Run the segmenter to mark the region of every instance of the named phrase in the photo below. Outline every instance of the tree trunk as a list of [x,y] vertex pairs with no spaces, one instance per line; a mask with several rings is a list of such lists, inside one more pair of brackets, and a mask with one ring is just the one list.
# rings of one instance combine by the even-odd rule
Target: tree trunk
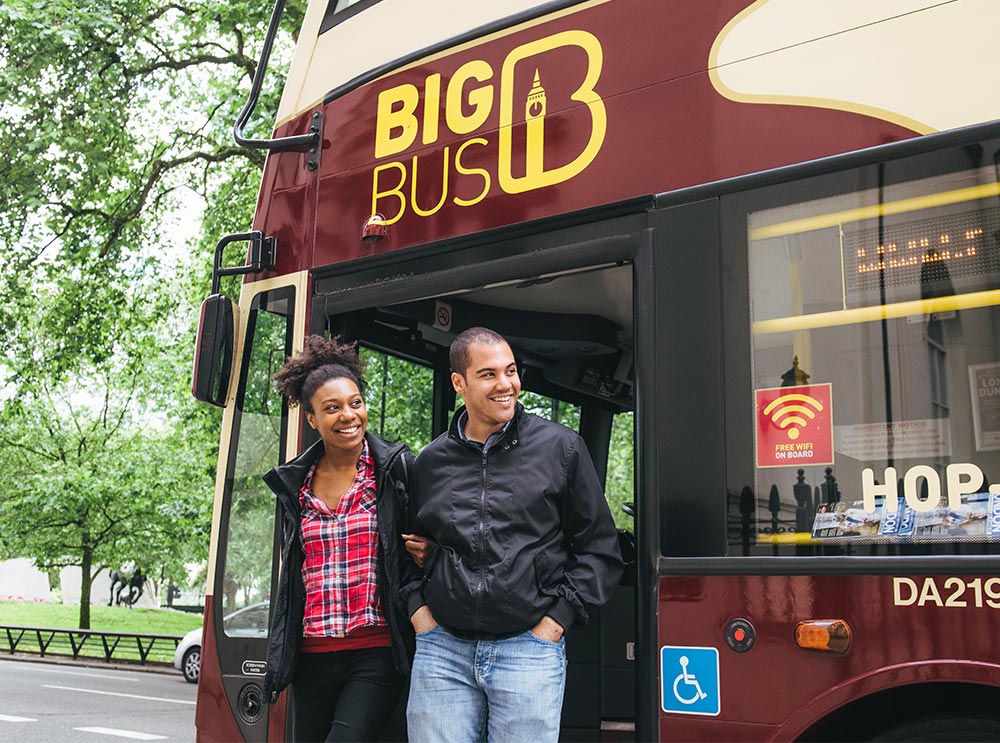
[[45,571],[47,575],[49,588],[49,600],[55,602],[62,603],[60,568],[48,567]]
[[83,547],[81,557],[81,589],[80,596],[79,629],[90,629],[90,603],[92,583],[92,577],[91,572],[93,556],[89,545],[89,541],[85,536],[83,542]]

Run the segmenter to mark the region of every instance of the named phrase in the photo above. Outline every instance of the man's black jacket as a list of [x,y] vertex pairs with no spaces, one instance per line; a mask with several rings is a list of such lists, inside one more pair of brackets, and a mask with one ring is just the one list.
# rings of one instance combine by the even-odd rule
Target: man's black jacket
[[[268,646],[267,667],[264,683],[265,699],[272,703],[294,677],[302,638],[305,595],[302,573],[303,558],[299,533],[301,519],[298,493],[310,468],[324,452],[324,444],[319,440],[295,459],[270,471],[263,479],[275,493],[281,506],[282,522],[282,560]],[[377,583],[383,609],[387,618],[396,668],[403,674],[408,674],[414,649],[413,630],[407,618],[403,616],[396,603],[402,581],[401,570],[413,571],[415,567],[406,555],[399,537],[406,525],[409,472],[413,461],[404,444],[392,444],[366,432],[370,455],[373,459],[376,484],[376,517],[379,539]]]
[[410,493],[418,530],[438,544],[424,566],[424,579],[403,586],[404,601],[410,614],[426,603],[438,624],[464,637],[479,638],[510,636],[531,628],[546,614],[566,628],[588,622],[588,610],[606,602],[620,579],[622,568],[616,529],[586,445],[576,432],[526,412],[518,403],[514,417],[499,441],[486,449],[463,439],[457,428],[465,408],[456,412],[449,431],[435,439],[417,457]]

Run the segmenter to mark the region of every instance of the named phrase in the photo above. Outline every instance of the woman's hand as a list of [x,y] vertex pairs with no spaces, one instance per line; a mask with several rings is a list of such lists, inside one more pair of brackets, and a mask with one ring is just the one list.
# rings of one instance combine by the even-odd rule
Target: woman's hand
[[434,543],[425,537],[413,534],[402,534],[405,548],[419,568],[422,568],[426,560],[429,556]]

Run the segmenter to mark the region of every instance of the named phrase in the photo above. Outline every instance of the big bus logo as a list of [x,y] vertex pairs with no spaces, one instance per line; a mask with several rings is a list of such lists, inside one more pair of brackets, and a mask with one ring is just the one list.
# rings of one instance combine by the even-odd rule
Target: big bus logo
[[[502,63],[498,80],[493,66],[483,59],[463,63],[446,81],[439,72],[425,78],[422,91],[410,82],[383,90],[378,96],[374,154],[377,161],[401,154],[418,143],[429,147],[442,137],[442,128],[459,137],[473,134],[484,128],[496,105],[499,113],[495,169],[469,165],[479,154],[475,148],[491,148],[488,135],[474,136],[443,148],[443,163],[423,164],[420,155],[378,164],[373,171],[372,212],[386,215],[385,224],[396,222],[409,210],[420,216],[431,216],[450,202],[463,207],[479,204],[491,191],[494,178],[504,193],[518,194],[564,182],[583,172],[598,154],[606,136],[607,120],[605,105],[595,89],[603,67],[603,50],[597,38],[584,30],[570,30],[528,42],[511,50]],[[584,146],[566,162],[546,168],[545,156],[548,103],[545,80],[573,73],[544,64],[544,54],[566,48],[582,49],[587,64],[569,99],[575,104],[583,104],[589,114],[589,135]],[[417,190],[420,170],[441,167],[441,186],[436,203],[418,203]],[[452,191],[458,179],[475,180],[477,192],[461,195]],[[516,96],[515,80],[531,80],[527,95]],[[523,121],[523,137],[515,137],[515,131]]]

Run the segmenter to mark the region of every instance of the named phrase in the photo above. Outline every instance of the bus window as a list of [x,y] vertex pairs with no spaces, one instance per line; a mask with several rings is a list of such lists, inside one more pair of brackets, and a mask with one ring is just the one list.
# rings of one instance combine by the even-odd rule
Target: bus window
[[627,509],[634,509],[635,497],[635,456],[634,413],[630,411],[615,414],[612,425],[605,488],[605,494],[618,529],[633,531],[633,517]]
[[558,423],[579,432],[580,422],[580,406],[564,402],[558,399],[528,391],[523,391],[518,399],[524,405],[525,409],[534,414]]
[[334,13],[343,11],[353,6],[362,1],[363,0],[331,0],[330,6],[328,12],[332,12]]
[[382,0],[329,0],[321,29],[321,32],[325,31],[340,23],[350,17],[381,1]]
[[387,353],[361,346],[360,355],[366,364],[366,402],[369,417],[368,430],[386,440],[405,442],[414,456],[432,440],[433,371],[429,368]]
[[[271,591],[275,509],[274,497],[261,477],[280,462],[284,443],[283,422],[287,412],[286,404],[272,384],[272,376],[283,364],[290,351],[292,289],[263,292],[255,298],[250,314],[240,390],[237,400],[238,432],[235,455],[229,480],[231,484],[227,532],[222,536],[225,546],[224,566],[220,581],[224,614],[228,615],[238,609],[268,601]],[[226,634],[231,635],[230,626],[226,625]]]
[[854,173],[855,187],[821,198],[751,211],[746,218],[751,330],[750,393],[744,400],[754,436],[741,442],[752,458],[753,480],[730,494],[730,545],[738,553],[793,551],[797,554],[897,554],[995,551],[1000,532],[992,517],[1000,508],[1000,436],[1000,185],[991,154],[985,166],[914,179],[912,165],[890,163]]

